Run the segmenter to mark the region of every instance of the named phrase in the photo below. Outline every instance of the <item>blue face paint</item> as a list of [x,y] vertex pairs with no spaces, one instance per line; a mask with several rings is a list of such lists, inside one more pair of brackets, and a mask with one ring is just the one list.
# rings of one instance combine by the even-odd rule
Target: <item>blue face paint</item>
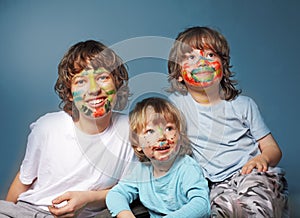
[[81,91],[74,91],[73,93],[72,91],[73,99],[75,102],[78,101],[82,101],[83,100],[82,96],[81,96],[83,92]]
[[167,143],[164,141],[162,142],[160,142],[159,146],[160,144],[160,148],[161,147]]
[[211,62],[214,60],[209,58],[208,58],[201,56],[197,59],[194,60],[194,62],[193,60],[191,64],[196,64],[200,62],[200,63],[203,62],[201,63],[206,62]]

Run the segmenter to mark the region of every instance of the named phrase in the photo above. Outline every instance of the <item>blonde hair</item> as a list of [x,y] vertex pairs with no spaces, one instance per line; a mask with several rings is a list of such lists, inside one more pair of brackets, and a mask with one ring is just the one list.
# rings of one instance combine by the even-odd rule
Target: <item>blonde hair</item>
[[135,108],[131,111],[129,116],[130,122],[130,141],[135,153],[141,162],[149,162],[150,160],[146,156],[142,150],[136,149],[140,146],[138,136],[145,127],[147,122],[146,115],[146,110],[148,107],[152,107],[156,113],[161,114],[166,120],[166,121],[174,123],[180,135],[180,148],[179,155],[192,154],[191,146],[190,145],[190,141],[187,136],[186,131],[186,121],[181,113],[173,104],[166,100],[161,98],[155,97],[147,98],[136,104]]

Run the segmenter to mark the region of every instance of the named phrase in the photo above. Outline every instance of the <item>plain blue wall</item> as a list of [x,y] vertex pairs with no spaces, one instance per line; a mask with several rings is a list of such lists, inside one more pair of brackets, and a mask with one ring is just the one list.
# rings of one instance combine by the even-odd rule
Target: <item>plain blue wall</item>
[[[1,75],[0,79],[1,107],[0,118],[1,122],[0,173],[0,197],[4,198],[10,183],[17,171],[25,151],[29,124],[41,115],[47,112],[58,110],[59,99],[54,92],[53,86],[56,79],[58,62],[67,49],[76,42],[89,39],[99,40],[108,45],[112,45],[136,37],[153,36],[174,39],[178,33],[188,27],[196,25],[203,25],[217,28],[225,35],[231,46],[231,58],[234,71],[244,94],[251,96],[256,100],[267,123],[281,147],[284,155],[279,165],[286,169],[292,201],[299,204],[300,189],[298,184],[300,180],[298,163],[300,150],[299,135],[299,85],[300,77],[299,66],[300,36],[299,13],[300,1],[265,0],[261,1],[235,0],[187,0],[183,1],[169,0],[162,1],[156,0],[149,1],[133,0],[124,1],[120,0],[103,0],[69,1],[53,0],[49,1],[41,0],[0,0],[0,51]],[[165,60],[157,58],[142,58],[128,62],[130,76],[135,77],[146,72],[157,72],[163,74],[167,72]],[[165,55],[169,52],[166,48]],[[140,49],[148,49],[141,46]]]

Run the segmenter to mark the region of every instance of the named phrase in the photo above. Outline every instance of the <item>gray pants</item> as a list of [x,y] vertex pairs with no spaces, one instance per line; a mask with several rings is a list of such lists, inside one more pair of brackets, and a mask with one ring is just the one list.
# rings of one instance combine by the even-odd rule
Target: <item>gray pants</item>
[[[19,202],[15,204],[11,202],[0,200],[0,218],[51,218],[55,217],[48,212],[49,211],[42,210],[36,206],[33,205],[25,202]],[[146,208],[141,204],[139,200],[136,200],[131,204],[131,208],[133,212],[137,218],[149,218],[149,214]],[[108,210],[106,208],[93,218],[112,218]]]
[[44,210],[42,210],[36,206],[23,202],[19,202],[15,204],[11,202],[0,200],[0,218],[51,218],[55,217],[49,212]]
[[243,175],[238,173],[222,182],[210,184],[211,194],[210,192],[211,206],[211,217],[249,218],[276,218],[289,217],[288,200],[288,191],[286,179],[281,175],[270,172],[261,173],[257,172],[252,172],[251,174]]

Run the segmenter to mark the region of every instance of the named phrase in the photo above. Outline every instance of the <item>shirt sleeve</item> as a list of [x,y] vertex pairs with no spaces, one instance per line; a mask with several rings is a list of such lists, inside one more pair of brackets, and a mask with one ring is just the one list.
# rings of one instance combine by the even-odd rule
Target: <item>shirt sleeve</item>
[[258,140],[270,133],[270,131],[268,127],[266,125],[261,114],[257,105],[250,97],[248,103],[248,108],[246,116],[249,123],[250,130],[255,139]]
[[182,218],[186,217],[187,218],[198,218],[200,217],[205,218],[210,216],[210,207],[209,192],[207,180],[204,177],[201,168],[196,165],[190,165],[188,164],[183,172],[181,179],[182,187],[184,194],[188,197],[188,202],[184,205],[178,210],[170,213],[164,217],[167,218],[176,218],[180,217]]
[[31,184],[38,174],[38,170],[40,161],[39,161],[41,154],[41,145],[43,141],[43,135],[37,124],[38,123],[32,123],[30,126],[31,131],[28,137],[27,142],[26,152],[20,168],[20,179],[23,184],[27,185]]
[[133,200],[137,199],[138,195],[138,190],[137,183],[135,182],[128,182],[130,181],[123,182],[121,181],[109,191],[107,195],[106,200],[107,207],[113,217],[117,216],[121,211],[127,210],[131,211],[129,204],[133,202]]

